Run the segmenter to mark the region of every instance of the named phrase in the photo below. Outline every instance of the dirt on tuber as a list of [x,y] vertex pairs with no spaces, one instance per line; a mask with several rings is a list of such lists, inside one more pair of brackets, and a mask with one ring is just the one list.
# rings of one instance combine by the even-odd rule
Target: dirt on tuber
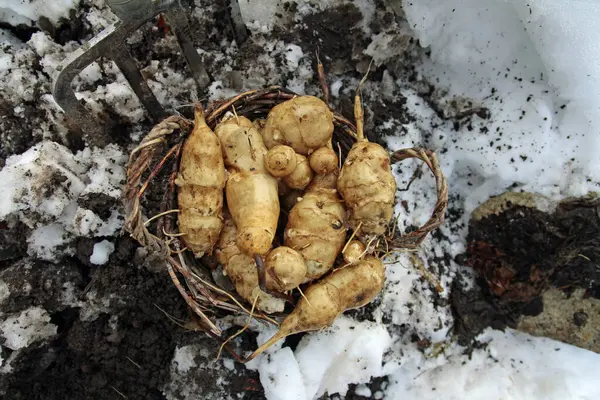
[[196,106],[194,128],[184,144],[182,150],[179,173],[175,182],[179,186],[178,195],[178,206],[180,210],[178,218],[179,231],[184,234],[183,239],[187,247],[198,257],[207,254],[211,254],[222,228],[223,189],[225,185],[225,175],[224,160],[222,155],[220,141],[213,131],[206,124],[201,106]]

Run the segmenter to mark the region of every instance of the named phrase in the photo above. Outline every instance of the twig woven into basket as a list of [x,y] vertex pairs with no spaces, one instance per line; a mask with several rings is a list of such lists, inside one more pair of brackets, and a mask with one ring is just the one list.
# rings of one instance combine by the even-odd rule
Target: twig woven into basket
[[[124,202],[127,216],[124,229],[143,246],[164,259],[169,273],[181,295],[199,318],[202,328],[216,338],[223,332],[213,321],[216,317],[231,314],[250,314],[250,306],[236,294],[232,288],[214,279],[209,267],[201,264],[187,251],[183,251],[177,235],[176,226],[177,209],[174,182],[179,166],[179,158],[182,145],[192,126],[191,122],[180,116],[171,116],[155,126],[132,152],[129,160]],[[414,148],[397,151],[391,155],[391,162],[396,163],[409,158],[416,158],[424,161],[436,179],[437,202],[430,218],[424,225],[416,230],[391,239],[390,244],[396,249],[417,247],[429,233],[443,223],[448,201],[448,188],[435,153],[425,149]],[[271,87],[266,89],[249,91],[226,100],[214,101],[205,110],[206,123],[213,129],[227,111],[235,110],[236,114],[245,116],[252,120],[265,117],[274,106],[298,95],[281,87]],[[333,144],[340,147],[343,158],[356,140],[356,126],[341,115],[334,113],[334,130]],[[157,191],[163,190],[159,210],[150,210],[145,204],[149,189],[158,190],[153,183],[159,175],[165,176],[166,184]],[[258,311],[253,313],[253,317],[277,324],[277,315],[269,316]],[[147,215],[152,211],[154,216]]]

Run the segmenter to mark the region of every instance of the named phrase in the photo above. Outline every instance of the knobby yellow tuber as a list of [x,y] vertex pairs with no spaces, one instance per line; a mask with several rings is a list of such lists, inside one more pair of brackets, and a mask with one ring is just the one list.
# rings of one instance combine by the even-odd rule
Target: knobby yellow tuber
[[295,308],[284,320],[280,326],[278,332],[246,359],[247,362],[253,359],[278,341],[289,335],[304,332],[318,330],[330,326],[340,314],[348,310],[361,307],[372,301],[382,291],[385,280],[385,268],[381,260],[372,256],[366,256],[365,258],[352,265],[335,271],[307,289]]
[[317,174],[325,175],[335,171],[338,167],[338,156],[331,146],[322,147],[313,152],[309,157],[309,161],[311,169]]
[[202,108],[198,105],[195,109],[195,116],[194,129],[184,143],[182,150],[179,173],[175,183],[179,186],[178,195],[178,204],[180,211],[178,218],[179,231],[184,234],[183,239],[187,247],[199,258],[204,254],[210,254],[219,237],[222,226],[223,189],[225,185],[225,168],[219,140],[215,134],[206,124]]
[[272,250],[267,256],[264,263],[267,277],[267,287],[272,290],[283,292],[288,291],[297,287],[302,283],[306,275],[307,269],[304,259],[300,253],[286,246],[281,246]]
[[293,148],[283,145],[276,145],[267,152],[265,159],[265,168],[271,175],[278,178],[286,176],[292,173],[296,168],[296,154]]
[[265,172],[263,160],[267,152],[262,137],[250,120],[242,116],[228,116],[215,127],[215,134],[220,140],[224,161],[229,170],[240,171],[248,171]]
[[309,184],[313,178],[314,174],[309,165],[308,159],[304,156],[300,154],[296,154],[296,164],[295,168],[292,173],[282,178],[283,182],[291,189],[304,190]]
[[273,176],[281,179],[289,189],[303,190],[308,186],[314,175],[307,158],[301,154],[297,154],[292,147],[284,145],[276,145],[268,151],[264,159],[264,165],[266,170]]
[[272,108],[268,115],[266,122],[261,132],[266,145],[269,149],[278,144],[283,144],[291,147],[298,153],[306,156],[316,149],[327,145],[331,140],[334,128],[333,121],[333,115],[326,103],[314,96],[298,96],[279,104]]
[[335,184],[335,178],[324,176],[317,176],[317,180],[294,206],[289,213],[288,220],[284,234],[284,244],[300,252],[306,261],[307,269],[306,282],[319,278],[331,269],[345,242],[346,233],[345,220],[345,210],[335,189],[330,187]]
[[269,251],[276,232],[280,209],[277,180],[268,174],[264,167],[264,157],[267,151],[260,134],[248,119],[244,117],[233,116],[216,125],[215,132],[221,141],[221,145],[226,165],[230,174],[226,184],[225,190],[228,207],[238,231],[237,243],[241,250],[249,255],[264,255]]
[[357,128],[357,141],[349,152],[339,175],[337,187],[340,194],[343,198],[349,213],[348,223],[359,238],[365,238],[384,235],[393,216],[396,187],[396,183],[391,170],[390,156],[386,150],[378,144],[369,142],[364,136],[363,129],[363,116],[359,93],[356,94],[354,110]]
[[238,294],[249,303],[252,304],[258,295],[256,307],[261,310],[267,313],[280,312],[284,310],[285,302],[284,300],[274,297],[262,291],[259,286],[259,277],[257,267],[254,258],[241,252],[237,244],[237,229],[232,219],[226,214],[224,225],[217,246],[216,254],[217,260],[223,266],[224,270],[233,284]]

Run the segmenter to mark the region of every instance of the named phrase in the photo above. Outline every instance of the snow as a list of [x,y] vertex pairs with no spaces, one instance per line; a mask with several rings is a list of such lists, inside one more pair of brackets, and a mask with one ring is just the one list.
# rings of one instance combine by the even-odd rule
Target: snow
[[111,216],[104,221],[91,210],[83,208],[78,201],[88,196],[100,193],[116,199],[120,197],[125,176],[124,164],[126,160],[124,153],[116,146],[112,144],[103,149],[86,149],[74,154],[67,148],[55,142],[44,141],[22,154],[9,157],[4,168],[0,172],[0,219],[18,219],[33,229],[28,239],[29,254],[45,260],[55,261],[57,249],[62,246],[68,250],[71,241],[75,235],[86,236],[110,236],[123,225],[116,209],[112,211]]
[[262,0],[259,2],[252,0],[237,0],[239,5],[242,18],[250,30],[265,33],[269,32],[273,27],[276,20],[276,14],[278,10],[278,6],[281,2],[278,0]]
[[359,385],[358,385],[355,390],[356,395],[365,397],[370,398],[372,394],[371,390],[365,385],[363,384]]
[[402,367],[390,376],[390,383],[384,395],[389,398],[440,399],[486,399],[493,398],[512,399],[588,399],[597,398],[600,394],[600,387],[595,379],[599,355],[576,347],[544,338],[535,338],[525,334],[509,330],[505,333],[489,329],[478,338],[482,343],[487,343],[487,348],[476,350],[469,356],[456,351],[446,357],[443,362],[425,361],[419,370]]
[[[405,8],[406,14],[422,45],[431,47],[431,58],[423,62],[418,71],[430,81],[436,81],[448,89],[447,99],[457,95],[470,97],[490,110],[491,120],[483,120],[477,117],[456,132],[442,122],[431,136],[445,136],[436,146],[448,149],[443,161],[445,171],[452,176],[453,189],[464,193],[469,189],[460,186],[471,183],[471,199],[467,199],[467,213],[492,194],[498,194],[515,182],[519,188],[552,196],[582,195],[599,187],[600,169],[596,150],[600,145],[597,129],[598,122],[600,63],[597,56],[600,44],[595,22],[600,14],[600,7],[592,2],[579,2],[575,8],[569,3],[558,1],[529,2],[521,1],[472,0],[439,2],[423,0],[410,2]],[[430,126],[442,121],[422,120]],[[569,13],[562,12],[568,3]],[[482,135],[481,127],[489,129]]]
[[368,382],[371,377],[380,376],[383,354],[391,343],[391,338],[387,330],[383,325],[370,322],[364,322],[358,323],[346,317],[340,317],[330,329],[317,333],[303,339],[296,350],[295,355],[302,372],[307,391],[308,398],[318,397],[325,393],[345,393],[349,383],[360,382]]
[[[258,371],[260,375],[260,381],[265,391],[265,396],[270,399],[279,400],[303,400],[307,398],[306,391],[302,375],[302,371],[291,349],[286,347],[272,354],[268,354],[260,364]],[[282,393],[281,387],[286,386],[285,393]]]
[[4,345],[12,350],[18,350],[26,347],[36,341],[51,337],[57,333],[57,327],[50,322],[50,316],[47,311],[40,307],[33,307],[19,313],[18,315],[10,316],[0,323],[0,335],[4,340]]
[[43,16],[47,18],[53,23],[57,23],[60,18],[67,18],[69,14],[69,10],[78,8],[79,2],[74,0],[30,0],[26,1],[4,0],[0,0],[0,21],[16,26],[20,24],[30,24],[36,21]]
[[193,352],[194,348],[191,346],[183,346],[185,347],[176,348],[174,357],[173,361],[176,366],[177,371],[182,372],[187,372],[191,368],[197,366],[194,360],[194,356]]
[[10,289],[7,283],[3,281],[0,281],[0,304],[4,303],[9,297],[10,295]]
[[[319,332],[309,334],[302,339],[293,353],[288,347],[281,347],[282,341],[272,347],[265,353],[247,364],[247,368],[258,370],[268,399],[314,399],[326,393],[345,393],[350,383],[367,382],[373,377],[381,376],[382,371],[381,367],[384,353],[391,343],[391,337],[382,323],[364,322],[359,323],[343,315],[330,327]],[[261,331],[256,341],[259,346],[275,332],[272,328]],[[278,384],[285,379],[286,386]]]
[[113,243],[107,240],[102,241],[94,244],[93,252],[90,258],[90,263],[97,265],[102,265],[107,263],[109,259],[110,254],[114,252],[115,247]]

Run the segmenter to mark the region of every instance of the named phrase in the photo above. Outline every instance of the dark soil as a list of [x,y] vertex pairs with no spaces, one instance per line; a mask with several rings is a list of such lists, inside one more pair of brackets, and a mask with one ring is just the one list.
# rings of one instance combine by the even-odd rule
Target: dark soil
[[[92,276],[84,281],[86,267],[78,267],[76,261],[60,268],[52,265],[34,265],[28,273],[19,264],[3,271],[9,277],[29,278],[33,288],[29,296],[11,295],[8,311],[38,304],[50,311],[54,321],[58,326],[58,336],[47,345],[28,347],[12,364],[14,368],[12,375],[2,375],[1,390],[15,399],[89,399],[115,399],[116,393],[111,387],[116,388],[130,398],[162,398],[158,386],[167,381],[169,365],[175,345],[175,339],[179,329],[167,319],[157,306],[176,317],[183,317],[185,313],[176,291],[166,276],[152,274],[131,264],[134,246],[128,239],[121,239],[109,265],[97,268],[91,272]],[[80,308],[56,304],[62,284],[66,281],[76,284],[76,295],[83,297],[84,290],[95,290],[99,298],[111,295],[111,314],[103,313],[94,321],[84,322],[79,319]],[[109,325],[110,317],[117,318],[117,329],[113,330]],[[136,362],[140,367],[129,361],[127,357]]]
[[464,260],[466,264],[473,267],[477,275],[478,288],[467,292],[457,279],[453,288],[452,301],[457,323],[457,331],[465,344],[489,325],[495,328],[514,327],[520,315],[537,315],[543,311],[541,296],[546,289],[552,286],[569,293],[578,288],[584,288],[588,296],[600,299],[600,270],[596,267],[600,261],[600,199],[576,199],[562,202],[551,215],[535,209],[521,206],[513,206],[498,215],[492,214],[478,221],[471,221],[468,239],[468,250]]
[[[156,274],[133,264],[135,245],[131,240],[123,238],[118,243],[109,265],[89,269],[73,260],[61,266],[51,264],[18,262],[2,270],[0,278],[11,286],[11,297],[3,304],[2,312],[16,312],[38,304],[51,313],[51,322],[58,325],[58,333],[49,344],[28,346],[11,363],[13,370],[10,374],[0,376],[0,391],[12,399],[114,399],[119,397],[118,391],[130,399],[164,399],[161,388],[169,382],[169,370],[175,347],[190,343],[203,343],[213,360],[217,349],[214,342],[198,332],[190,332],[176,325],[165,316],[164,312],[183,321],[188,317],[185,305],[176,289],[165,272]],[[94,291],[97,298],[110,299],[110,313],[102,312],[94,321],[83,321],[79,319],[81,308],[66,305],[60,300],[66,282],[73,283],[77,297],[82,298],[85,291]],[[232,377],[232,387],[227,391],[232,394],[243,391],[250,373],[243,377]],[[198,376],[206,382],[215,382],[215,376]]]

